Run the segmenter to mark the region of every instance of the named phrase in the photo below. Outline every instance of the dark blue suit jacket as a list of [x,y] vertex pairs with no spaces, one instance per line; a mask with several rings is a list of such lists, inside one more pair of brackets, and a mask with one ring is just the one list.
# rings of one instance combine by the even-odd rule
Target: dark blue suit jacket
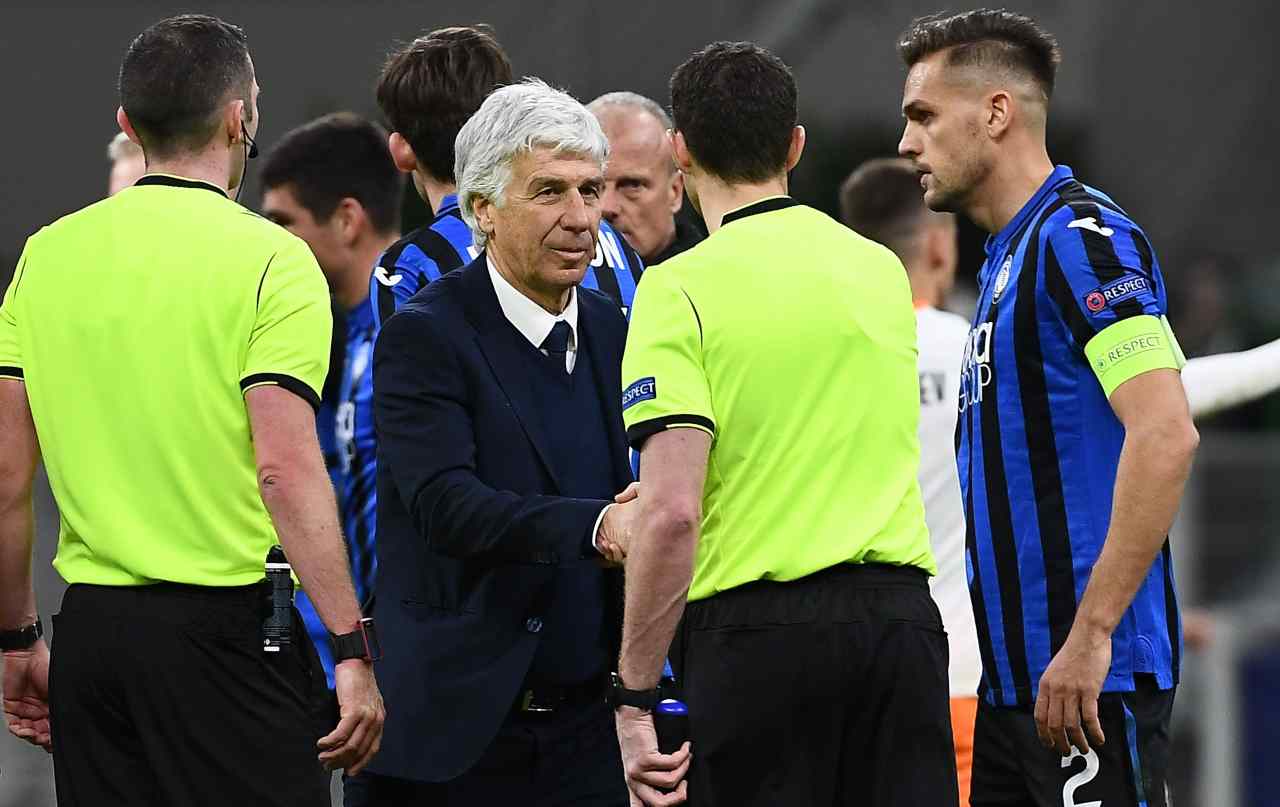
[[[541,383],[530,344],[502,314],[484,256],[428,285],[383,326],[374,352],[374,409],[377,434],[378,565],[375,610],[385,655],[375,670],[388,708],[382,747],[369,769],[379,774],[426,781],[447,781],[468,770],[492,741],[518,693],[538,646],[542,612],[549,603],[558,560],[593,554],[590,533],[605,501],[564,496],[548,457],[548,445],[557,435],[544,433],[533,411]],[[621,491],[632,479],[621,413],[621,361],[627,325],[616,304],[602,294],[579,288],[578,334],[593,360],[609,427],[606,439],[613,460],[614,488]],[[607,624],[620,633],[620,592],[615,613],[606,615]],[[610,572],[619,589],[621,575]]]

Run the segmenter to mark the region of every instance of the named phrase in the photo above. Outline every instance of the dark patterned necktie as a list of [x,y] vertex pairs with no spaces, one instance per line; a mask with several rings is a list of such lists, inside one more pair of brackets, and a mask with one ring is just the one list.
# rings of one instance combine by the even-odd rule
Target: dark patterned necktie
[[571,334],[571,327],[565,320],[558,320],[540,346],[542,350],[547,351],[549,357],[556,362],[561,369],[567,371],[566,355]]

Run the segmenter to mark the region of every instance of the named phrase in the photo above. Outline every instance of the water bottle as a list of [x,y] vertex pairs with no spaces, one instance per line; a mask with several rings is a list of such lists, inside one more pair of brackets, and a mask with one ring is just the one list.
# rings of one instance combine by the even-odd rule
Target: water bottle
[[663,754],[672,754],[679,750],[688,739],[689,728],[687,704],[678,700],[669,698],[658,702],[653,714],[654,724],[658,739],[659,751]]
[[270,653],[277,653],[292,643],[293,611],[293,583],[290,566],[281,546],[275,545],[269,550],[265,565],[266,583],[269,611],[263,623],[263,651]]

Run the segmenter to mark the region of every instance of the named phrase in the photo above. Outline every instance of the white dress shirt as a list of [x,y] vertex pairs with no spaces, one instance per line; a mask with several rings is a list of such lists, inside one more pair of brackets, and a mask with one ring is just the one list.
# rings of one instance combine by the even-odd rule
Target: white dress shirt
[[575,287],[570,289],[569,300],[561,315],[554,315],[516,289],[498,272],[491,258],[487,256],[488,271],[500,306],[506,318],[535,348],[548,355],[541,347],[557,321],[563,320],[568,323],[571,333],[565,358],[567,372],[572,372],[576,359],[578,316],[578,306]]
[[[491,257],[486,256],[489,274],[501,309],[505,317],[531,344],[545,355],[550,355],[540,346],[550,333],[556,322],[562,320],[568,323],[571,331],[565,358],[567,372],[572,372],[576,361],[577,346],[578,310],[576,287],[570,289],[569,301],[560,315],[554,315],[516,289],[497,270]],[[599,552],[598,539],[601,525],[606,512],[615,505],[609,503],[601,511],[595,523],[592,534],[592,544]]]

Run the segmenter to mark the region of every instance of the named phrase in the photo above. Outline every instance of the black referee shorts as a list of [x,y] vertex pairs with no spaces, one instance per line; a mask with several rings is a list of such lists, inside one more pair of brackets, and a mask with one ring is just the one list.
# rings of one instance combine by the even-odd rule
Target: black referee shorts
[[689,708],[693,760],[689,776],[689,803],[695,807],[796,807],[854,805],[861,807],[957,807],[958,791],[949,709],[947,640],[923,571],[882,565],[842,565],[793,582],[755,582],[688,605],[679,641],[680,676]]
[[59,807],[114,807],[118,805],[230,805],[329,806],[329,775],[317,761],[316,741],[336,725],[336,710],[315,650],[295,610],[293,646],[272,655],[262,651],[262,597],[257,586],[224,589],[161,584],[141,587],[70,586],[55,621],[49,686],[56,787]]
[[1106,741],[1083,756],[1077,749],[1067,758],[1039,743],[1031,707],[995,707],[980,699],[975,728],[971,791],[971,807],[1061,807],[1067,805],[1118,807],[1168,807],[1167,775],[1169,754],[1169,726],[1175,690],[1159,690],[1152,676],[1138,675],[1134,693],[1104,693],[1099,700],[1099,715]]

